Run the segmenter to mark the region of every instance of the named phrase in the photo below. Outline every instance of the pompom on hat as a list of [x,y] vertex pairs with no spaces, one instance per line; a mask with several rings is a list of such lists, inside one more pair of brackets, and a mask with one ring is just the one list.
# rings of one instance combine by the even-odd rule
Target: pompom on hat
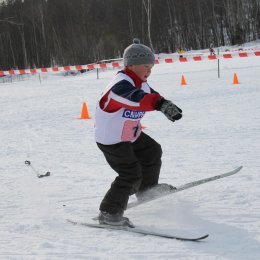
[[135,38],[134,40],[133,38],[133,44],[132,44],[125,49],[124,52],[123,56],[124,66],[138,65],[145,64],[154,64],[155,60],[155,57],[151,49],[148,47],[142,44],[141,44],[139,39]]

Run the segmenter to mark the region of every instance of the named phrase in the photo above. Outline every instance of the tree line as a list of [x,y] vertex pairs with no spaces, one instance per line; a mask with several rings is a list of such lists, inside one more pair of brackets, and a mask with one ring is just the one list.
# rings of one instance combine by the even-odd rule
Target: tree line
[[105,59],[122,57],[123,49],[130,44],[135,37],[139,38],[141,42],[151,47],[155,53],[168,52],[175,52],[177,48],[190,49],[201,49],[218,46],[239,44],[258,39],[260,35],[260,0],[72,0],[5,0],[0,3],[0,70],[71,65],[86,64]]

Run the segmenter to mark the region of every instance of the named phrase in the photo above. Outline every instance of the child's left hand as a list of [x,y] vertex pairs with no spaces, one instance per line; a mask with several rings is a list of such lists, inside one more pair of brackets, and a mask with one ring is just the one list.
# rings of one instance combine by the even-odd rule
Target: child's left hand
[[182,118],[182,110],[170,101],[169,100],[161,99],[156,106],[157,110],[160,110],[167,118],[173,122]]

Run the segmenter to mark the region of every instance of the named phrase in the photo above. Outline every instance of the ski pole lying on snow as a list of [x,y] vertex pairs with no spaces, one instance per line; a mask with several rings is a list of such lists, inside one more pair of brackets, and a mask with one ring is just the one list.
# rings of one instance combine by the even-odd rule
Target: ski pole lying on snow
[[50,176],[50,172],[49,171],[44,174],[39,174],[37,170],[33,167],[34,166],[30,164],[32,163],[28,160],[26,160],[25,163],[26,165],[30,166],[32,170],[36,173],[38,178],[40,178]]

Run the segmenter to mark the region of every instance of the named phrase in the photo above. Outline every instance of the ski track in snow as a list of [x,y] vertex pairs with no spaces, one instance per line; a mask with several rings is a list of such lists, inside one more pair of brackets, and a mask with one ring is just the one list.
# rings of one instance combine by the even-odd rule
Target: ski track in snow
[[[160,181],[177,185],[226,172],[240,165],[245,167],[236,175],[196,187],[142,206],[128,210],[125,214],[138,226],[177,235],[201,235],[209,233],[210,237],[206,241],[199,243],[183,242],[121,232],[86,228],[74,226],[66,222],[67,218],[89,222],[98,212],[99,203],[115,176],[114,172],[109,168],[94,141],[94,120],[78,120],[83,101],[87,102],[89,112],[93,118],[96,103],[105,85],[109,82],[116,71],[112,70],[102,71],[97,81],[95,71],[80,75],[63,77],[59,74],[42,74],[40,84],[38,74],[23,81],[0,84],[1,148],[0,180],[1,184],[0,197],[0,259],[186,259],[260,259],[260,178],[259,174],[260,126],[260,57],[252,57],[242,59],[221,60],[221,79],[217,78],[217,61],[208,61],[155,65],[149,81],[150,85],[182,108],[184,117],[180,121],[173,123],[169,121],[159,112],[147,113],[142,123],[149,127],[144,130],[161,144],[163,149],[163,163]],[[30,160],[34,168],[41,174],[51,171],[51,177],[38,178],[33,170],[24,164],[24,160]],[[181,73],[185,76],[188,86],[180,87]],[[232,85],[234,71],[238,76],[240,85]]]

